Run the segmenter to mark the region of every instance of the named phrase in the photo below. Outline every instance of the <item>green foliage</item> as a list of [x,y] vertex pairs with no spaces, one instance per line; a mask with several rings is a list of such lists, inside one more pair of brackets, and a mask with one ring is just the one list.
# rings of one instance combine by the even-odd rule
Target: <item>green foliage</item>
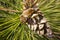
[[[35,33],[34,33],[29,29],[28,28],[25,24],[20,23],[20,19],[19,21],[20,17],[20,14],[23,12],[7,12],[3,10],[0,10],[0,40],[58,40],[58,38],[47,38],[44,36],[39,36]],[[42,14],[43,12],[45,16],[49,22],[51,26],[53,32],[59,33],[60,31],[60,0],[40,0],[39,7],[42,12]],[[4,8],[17,10],[22,11],[23,7],[22,9],[23,4],[22,6],[22,0],[0,0],[0,8],[3,7]],[[57,34],[54,35],[59,36],[60,34],[59,35]]]

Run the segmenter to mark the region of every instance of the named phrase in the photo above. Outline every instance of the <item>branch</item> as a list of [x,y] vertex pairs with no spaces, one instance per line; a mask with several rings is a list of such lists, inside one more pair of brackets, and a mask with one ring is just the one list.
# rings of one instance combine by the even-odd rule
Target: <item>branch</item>
[[60,31],[59,33],[57,32],[52,32],[55,34],[60,34]]
[[0,8],[0,10],[11,12],[20,12],[22,11],[14,10],[13,10],[5,8]]

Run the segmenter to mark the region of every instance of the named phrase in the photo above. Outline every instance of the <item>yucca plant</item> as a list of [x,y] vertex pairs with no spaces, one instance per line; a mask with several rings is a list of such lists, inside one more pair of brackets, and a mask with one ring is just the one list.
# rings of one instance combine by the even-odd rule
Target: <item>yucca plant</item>
[[44,14],[47,19],[47,21],[48,19],[51,26],[54,36],[53,38],[48,38],[44,36],[40,36],[37,34],[36,34],[30,30],[27,26],[27,25],[21,23],[20,20],[20,15],[22,14],[23,6],[22,0],[0,0],[0,40],[59,40],[60,38],[60,26],[59,28],[60,24],[60,0],[40,0],[39,3],[39,7],[42,13],[44,13]]

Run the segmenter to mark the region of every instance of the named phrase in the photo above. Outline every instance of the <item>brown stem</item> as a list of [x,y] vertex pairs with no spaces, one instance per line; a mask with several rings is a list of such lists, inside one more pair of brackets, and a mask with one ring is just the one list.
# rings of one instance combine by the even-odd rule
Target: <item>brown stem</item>
[[14,10],[13,10],[5,8],[0,8],[0,10],[11,12],[20,12],[22,11]]
[[40,0],[36,0],[32,5],[32,7],[36,5],[39,1]]

